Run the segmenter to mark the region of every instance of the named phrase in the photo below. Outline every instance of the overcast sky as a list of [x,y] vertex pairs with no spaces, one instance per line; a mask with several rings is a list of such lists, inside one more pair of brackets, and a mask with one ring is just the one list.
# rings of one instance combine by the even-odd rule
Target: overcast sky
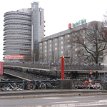
[[45,24],[45,31],[46,29],[45,35],[47,35],[47,36],[67,29],[68,27],[68,23],[74,23],[82,19],[86,19],[88,23],[90,21],[97,20],[101,21],[103,20],[103,16],[105,12],[106,10],[107,12],[107,0],[1,0],[0,3],[0,37],[0,60],[2,60],[3,54],[3,20],[4,19],[3,17],[4,13],[8,11],[21,9],[24,8],[30,8],[33,1],[39,2],[39,6],[44,9],[44,15],[46,23]]

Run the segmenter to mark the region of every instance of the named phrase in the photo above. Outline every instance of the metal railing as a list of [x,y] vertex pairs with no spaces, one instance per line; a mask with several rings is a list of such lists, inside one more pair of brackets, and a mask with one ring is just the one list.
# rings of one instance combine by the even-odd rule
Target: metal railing
[[[55,64],[40,63],[39,63],[38,62],[34,64],[32,63],[4,63],[4,67],[9,66],[13,66],[26,67],[33,68],[38,69],[36,68],[51,70],[57,70],[55,71],[60,70],[60,64],[55,65]],[[99,65],[97,64],[93,65],[95,64],[91,65],[87,64],[88,65],[79,65],[75,64],[77,65],[65,64],[64,69],[67,70],[72,70],[70,71],[75,70],[104,70],[104,65]]]

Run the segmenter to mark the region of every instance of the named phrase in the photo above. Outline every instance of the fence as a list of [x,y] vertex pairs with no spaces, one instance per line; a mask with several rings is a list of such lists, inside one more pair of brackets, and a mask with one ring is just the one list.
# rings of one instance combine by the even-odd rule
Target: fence
[[[59,72],[60,68],[60,64],[54,65],[56,64],[50,64],[38,62],[34,64],[32,63],[6,63],[5,61],[4,66],[19,66],[23,67],[36,68],[46,69],[55,70],[57,71],[58,70]],[[95,64],[91,65],[77,65],[65,64],[64,69],[67,70],[104,70],[104,66],[102,65],[93,65]]]

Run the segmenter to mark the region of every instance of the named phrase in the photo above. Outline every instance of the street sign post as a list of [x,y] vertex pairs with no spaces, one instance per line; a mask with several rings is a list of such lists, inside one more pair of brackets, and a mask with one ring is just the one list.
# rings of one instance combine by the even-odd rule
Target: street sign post
[[0,62],[0,76],[4,75],[3,74],[3,62]]
[[62,56],[61,59],[61,80],[64,80],[64,56]]
[[61,59],[61,66],[60,64],[61,70],[61,80],[64,80],[64,58],[71,58],[69,57],[65,57],[64,56],[60,57]]

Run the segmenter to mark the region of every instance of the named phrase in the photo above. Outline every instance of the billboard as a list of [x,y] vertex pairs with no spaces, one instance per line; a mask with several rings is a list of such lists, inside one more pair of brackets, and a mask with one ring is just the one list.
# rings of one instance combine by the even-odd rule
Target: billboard
[[3,74],[3,62],[0,62],[0,76],[4,75]]
[[4,58],[7,59],[24,59],[24,55],[14,54],[16,55],[5,55]]

